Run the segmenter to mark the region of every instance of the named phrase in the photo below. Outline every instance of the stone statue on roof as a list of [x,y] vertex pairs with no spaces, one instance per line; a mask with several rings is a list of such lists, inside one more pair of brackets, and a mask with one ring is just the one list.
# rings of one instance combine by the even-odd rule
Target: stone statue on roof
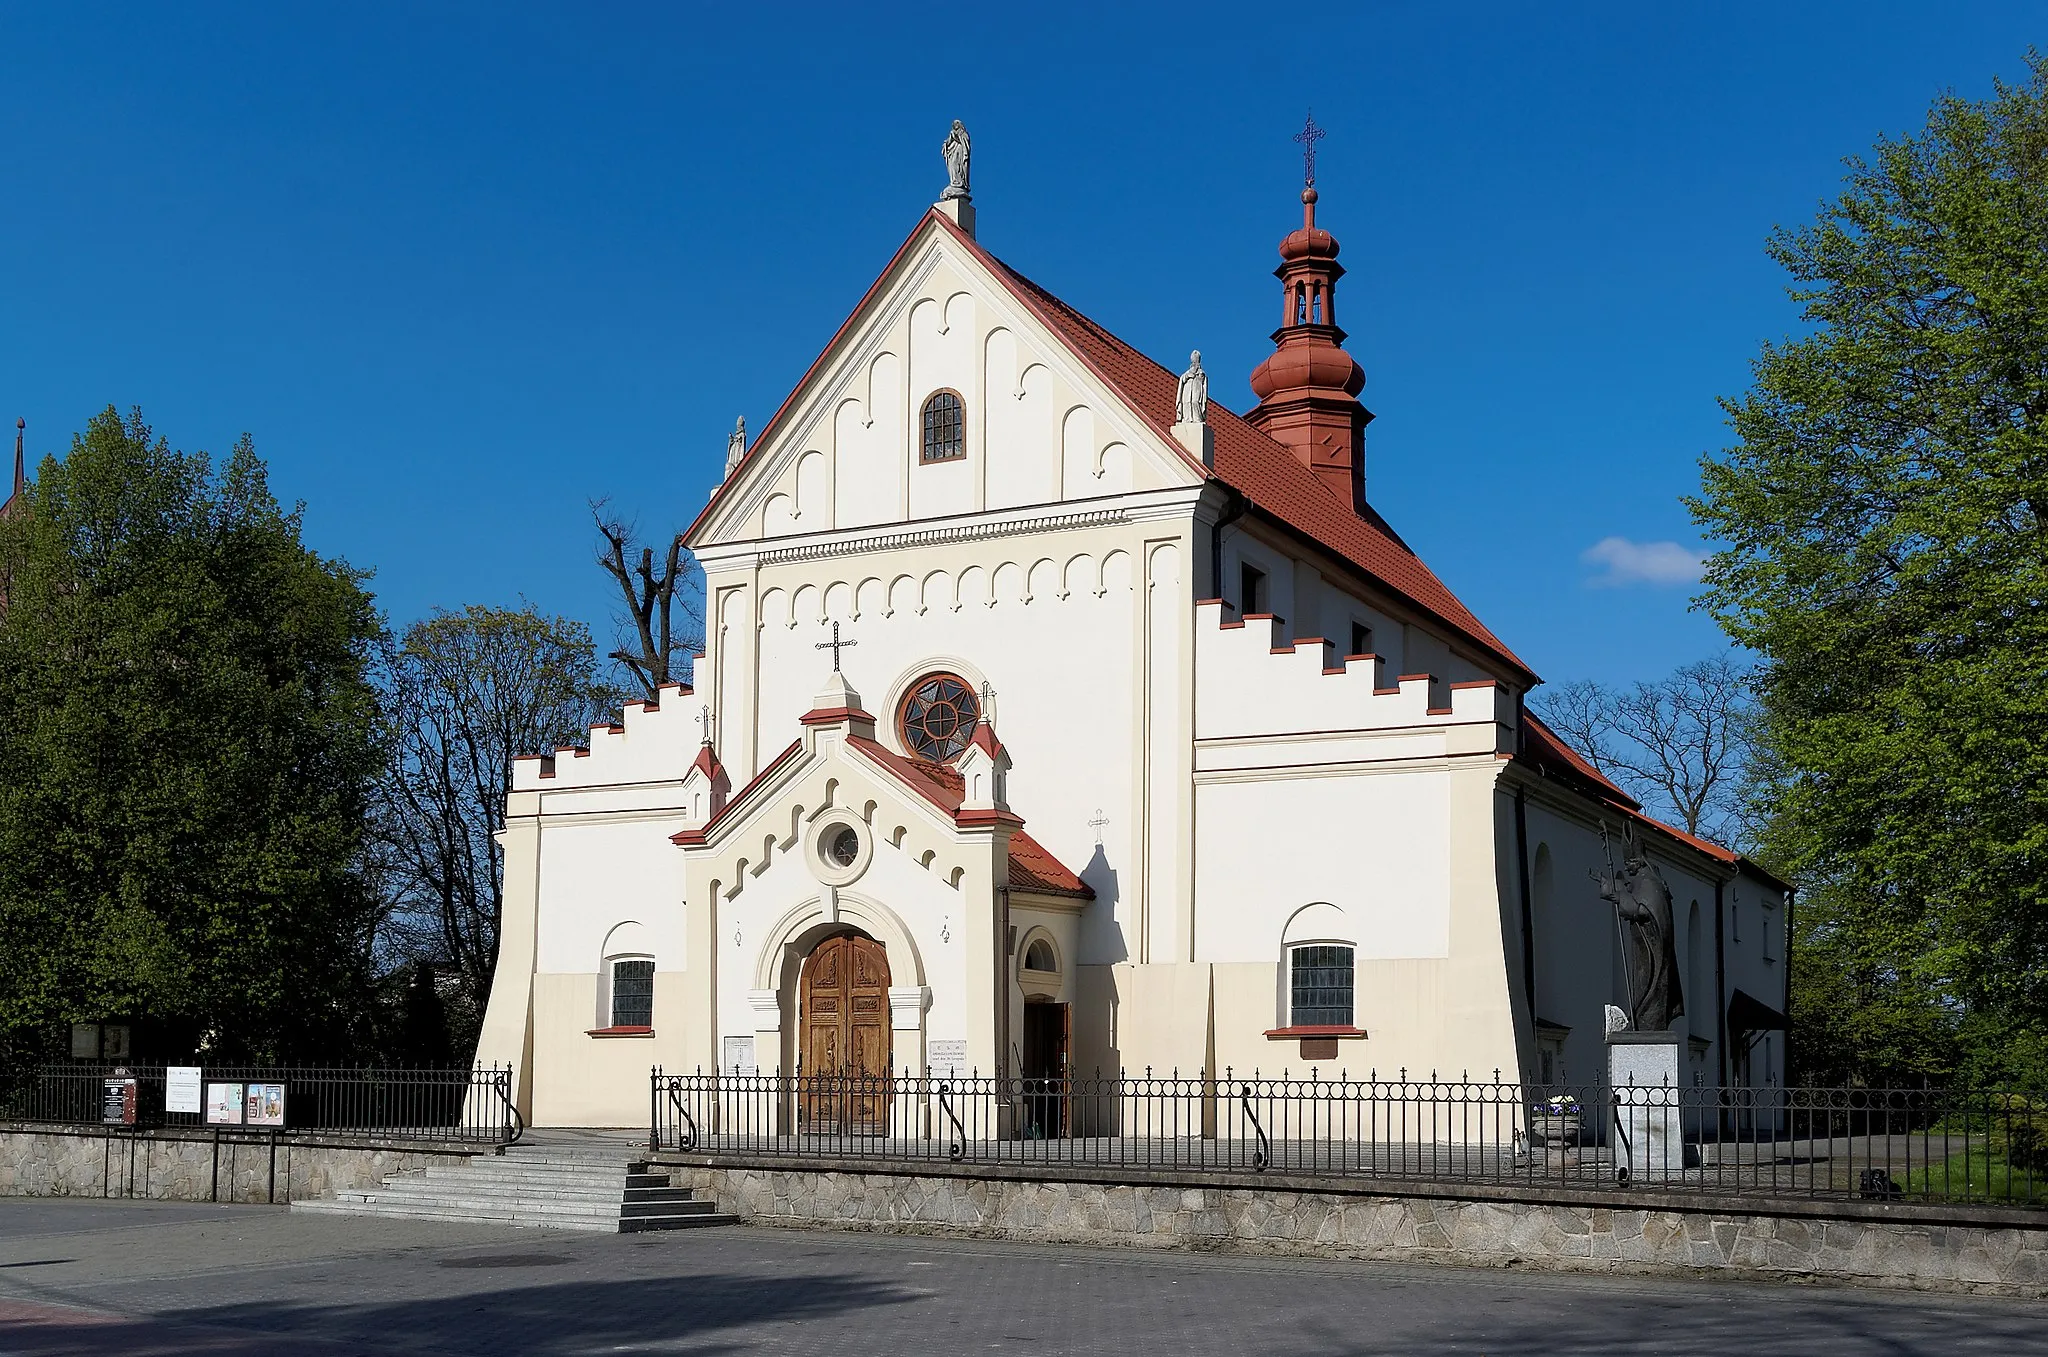
[[955,118],[942,149],[949,176],[949,184],[941,199],[964,199],[970,196],[969,183],[971,146],[969,136],[961,120]]
[[725,466],[725,474],[728,479],[743,459],[746,451],[746,437],[744,417],[740,416],[736,422],[734,431],[729,435]]
[[1208,377],[1201,365],[1199,350],[1190,352],[1190,365],[1178,380],[1176,422],[1183,424],[1201,424],[1206,422],[1206,410],[1208,398]]

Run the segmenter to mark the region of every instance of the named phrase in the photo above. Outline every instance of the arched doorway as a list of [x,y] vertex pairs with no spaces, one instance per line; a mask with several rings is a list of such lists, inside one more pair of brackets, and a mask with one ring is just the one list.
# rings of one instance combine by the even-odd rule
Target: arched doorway
[[847,933],[821,940],[804,962],[799,989],[799,1059],[804,1080],[803,1117],[807,1131],[876,1134],[886,1132],[890,1099],[891,1025],[888,998],[890,975],[885,946],[865,934]]

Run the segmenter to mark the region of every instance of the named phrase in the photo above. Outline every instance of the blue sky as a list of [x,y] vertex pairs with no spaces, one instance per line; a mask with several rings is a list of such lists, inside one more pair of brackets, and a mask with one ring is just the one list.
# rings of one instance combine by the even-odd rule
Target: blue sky
[[1320,218],[1343,242],[1342,315],[1368,376],[1370,497],[1469,605],[1548,679],[1654,677],[1725,644],[1682,580],[1696,539],[1678,499],[1726,435],[1714,398],[1741,391],[1757,346],[1797,320],[1760,245],[1774,223],[1803,221],[1878,133],[1912,131],[1942,88],[1980,98],[2048,28],[2037,5],[1837,5],[1544,7],[1325,5],[1322,25],[1267,6],[674,6],[189,6],[122,13],[72,6],[0,4],[0,413],[28,418],[30,453],[59,452],[97,408],[136,405],[177,446],[221,451],[247,429],[320,550],[368,567],[394,624],[438,606],[526,600],[609,627],[585,501],[603,495],[657,533],[689,523],[715,482],[734,415],[760,427],[945,182],[937,146],[956,115],[972,130],[980,237],[994,252],[1159,359],[1202,348],[1220,401],[1242,410],[1275,313],[1274,245],[1298,219],[1296,131],[1308,106],[1322,125]]

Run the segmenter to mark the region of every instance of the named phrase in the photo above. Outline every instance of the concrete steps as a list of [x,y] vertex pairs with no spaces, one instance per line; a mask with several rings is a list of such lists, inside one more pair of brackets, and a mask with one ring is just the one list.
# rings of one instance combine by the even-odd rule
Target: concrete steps
[[462,1167],[388,1176],[378,1188],[339,1192],[334,1198],[292,1202],[293,1212],[457,1221],[610,1233],[697,1228],[734,1223],[735,1217],[718,1213],[714,1203],[696,1199],[690,1189],[674,1186],[667,1171],[650,1171],[645,1162],[609,1149],[514,1146],[503,1155],[477,1156]]

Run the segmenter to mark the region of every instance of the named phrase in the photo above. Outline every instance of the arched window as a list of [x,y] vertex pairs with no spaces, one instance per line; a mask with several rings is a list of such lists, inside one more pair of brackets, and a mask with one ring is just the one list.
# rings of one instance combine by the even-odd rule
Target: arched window
[[1290,1027],[1350,1027],[1354,1025],[1355,972],[1353,947],[1337,944],[1317,943],[1294,946],[1289,951]]
[[956,674],[940,672],[927,675],[914,683],[904,697],[898,715],[899,733],[904,745],[913,757],[935,763],[948,763],[965,750],[980,716],[975,690]]
[[646,958],[617,958],[610,961],[610,1026],[615,1029],[652,1027],[654,960]]
[[1033,940],[1026,950],[1023,964],[1025,969],[1050,973],[1057,971],[1058,965],[1050,942],[1046,938],[1040,937]]
[[927,463],[952,460],[964,457],[964,407],[959,394],[949,390],[942,390],[931,395],[923,406],[921,423],[922,431],[921,461]]

